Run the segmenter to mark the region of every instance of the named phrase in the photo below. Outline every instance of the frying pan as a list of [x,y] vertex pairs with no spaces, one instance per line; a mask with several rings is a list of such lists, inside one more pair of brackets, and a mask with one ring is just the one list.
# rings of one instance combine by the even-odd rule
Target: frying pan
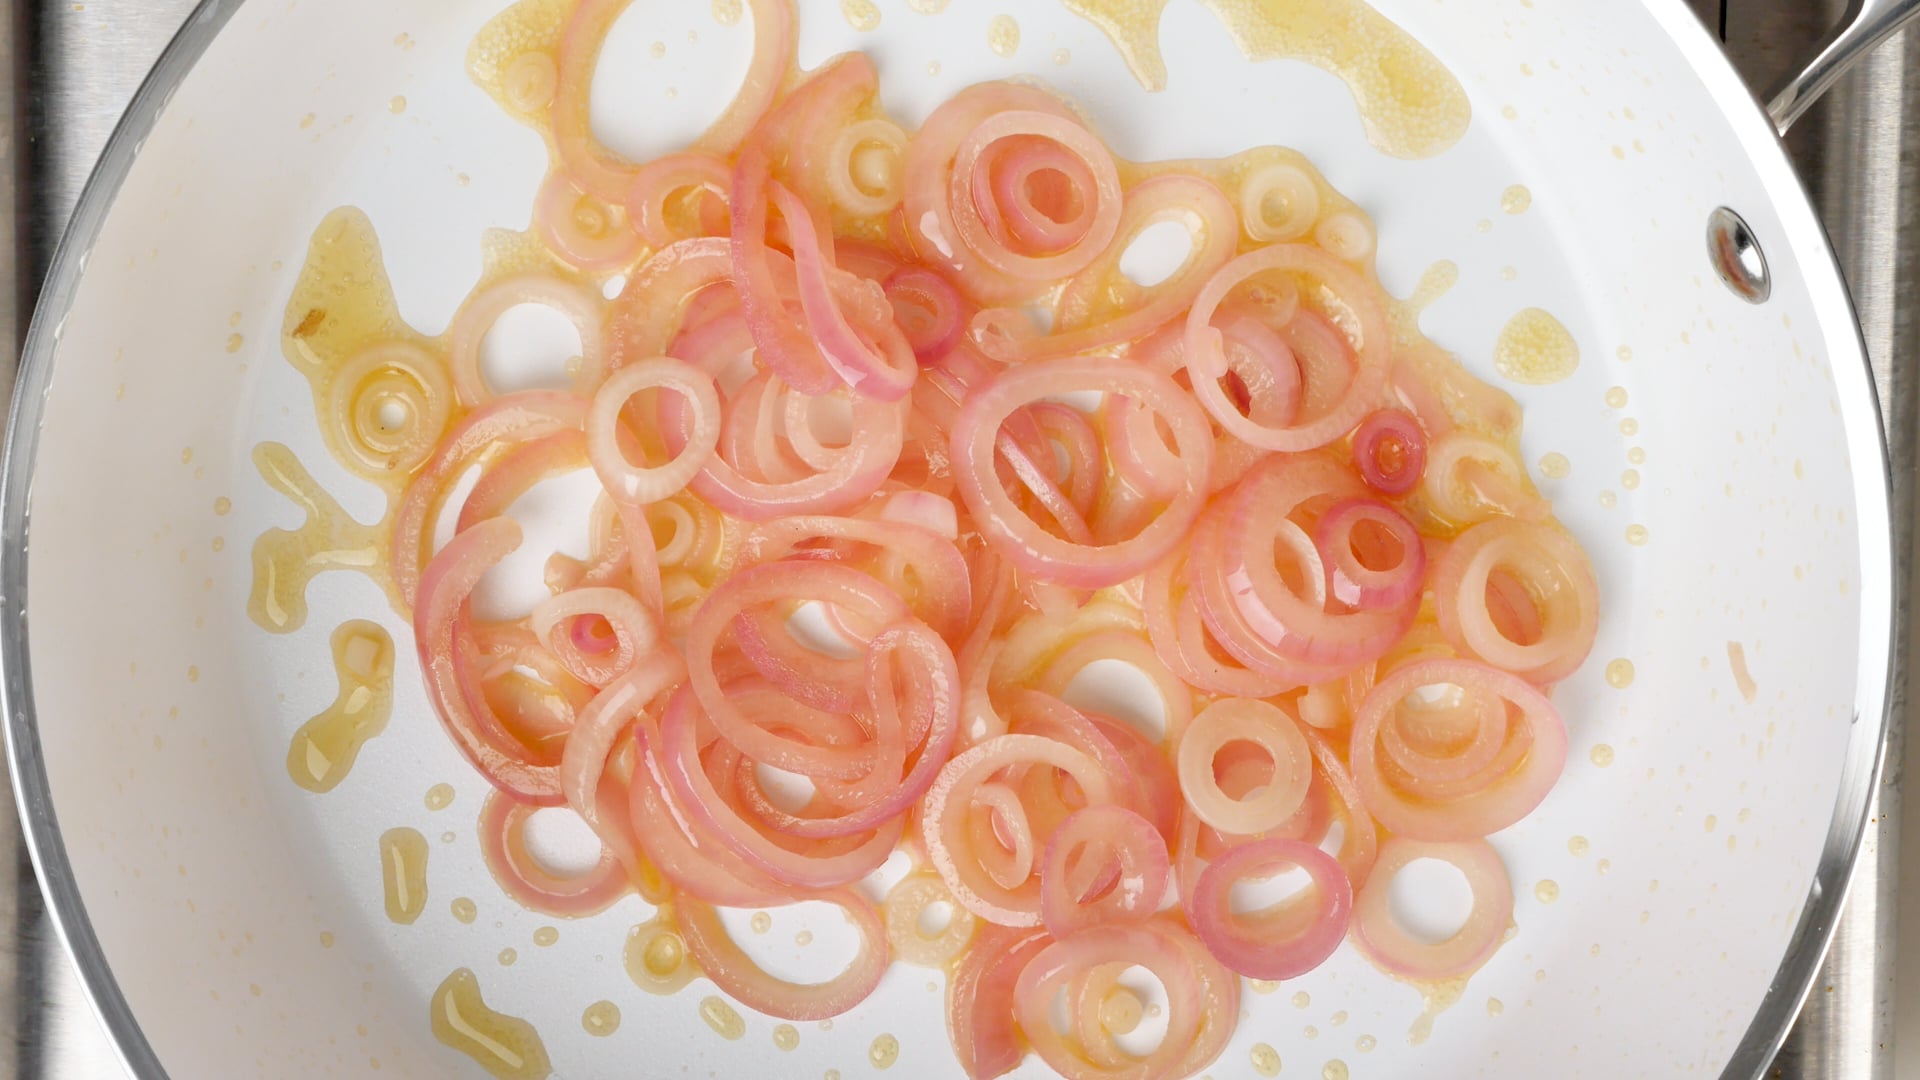
[[[1891,572],[1885,463],[1863,346],[1830,251],[1769,121],[1680,0],[1379,0],[1377,6],[1458,75],[1474,109],[1465,137],[1437,157],[1403,160],[1378,151],[1347,86],[1308,63],[1248,61],[1207,6],[1175,1],[1163,15],[1167,89],[1145,93],[1100,31],[1059,4],[881,4],[878,28],[857,32],[829,0],[804,0],[802,63],[855,47],[879,57],[886,100],[907,121],[978,79],[1035,74],[1082,102],[1120,153],[1135,158],[1217,155],[1271,142],[1300,148],[1378,223],[1380,276],[1402,297],[1441,259],[1456,264],[1459,284],[1425,310],[1423,329],[1486,379],[1501,326],[1526,307],[1554,312],[1581,351],[1575,374],[1550,386],[1510,386],[1526,409],[1526,460],[1564,456],[1542,488],[1594,557],[1605,607],[1595,659],[1555,691],[1574,740],[1567,775],[1536,814],[1495,838],[1518,891],[1515,937],[1448,1003],[1379,974],[1349,949],[1277,995],[1248,994],[1245,1018],[1214,1075],[1249,1075],[1256,1040],[1276,1048],[1287,1075],[1753,1076],[1766,1064],[1809,986],[1840,903],[1880,755],[1888,668]],[[6,460],[1,585],[8,745],[23,819],[50,906],[105,1023],[139,1076],[468,1075],[475,1066],[430,1037],[428,997],[451,970],[475,969],[491,1006],[537,1025],[560,1075],[867,1076],[875,1037],[898,1037],[897,1072],[954,1076],[936,978],[898,966],[871,1002],[783,1051],[757,1015],[729,1042],[697,1019],[701,990],[653,998],[621,971],[622,938],[648,911],[637,897],[558,931],[509,903],[481,866],[474,819],[485,790],[430,719],[401,620],[354,574],[322,575],[303,631],[270,637],[246,618],[253,538],[302,514],[260,478],[249,452],[265,439],[287,443],[350,514],[371,520],[379,497],[330,465],[298,377],[279,356],[280,321],[312,227],[336,205],[363,206],[379,229],[406,316],[425,332],[441,328],[478,272],[482,229],[524,226],[545,154],[464,77],[465,48],[500,0],[209,1],[199,9],[136,100],[79,208],[27,346]],[[705,4],[634,3],[616,27],[597,84],[597,129],[629,154],[657,153],[700,130],[743,65],[747,26],[718,24]],[[287,781],[288,738],[335,697],[328,631],[352,617],[383,620],[400,644],[393,718],[336,791],[317,796]],[[821,977],[848,946],[834,921],[783,910],[768,935],[734,932],[777,973]],[[379,836],[402,824],[430,836],[426,913],[408,927],[383,912]],[[1782,123],[1916,4],[1876,2],[1775,106]],[[605,998],[626,1017],[610,1037],[583,1034],[582,1009]],[[1018,47],[989,48],[990,19],[1017,17]],[[555,820],[545,842],[563,863],[577,834]],[[443,782],[455,795],[437,811],[422,796]],[[451,916],[453,898],[474,901],[471,923]]]

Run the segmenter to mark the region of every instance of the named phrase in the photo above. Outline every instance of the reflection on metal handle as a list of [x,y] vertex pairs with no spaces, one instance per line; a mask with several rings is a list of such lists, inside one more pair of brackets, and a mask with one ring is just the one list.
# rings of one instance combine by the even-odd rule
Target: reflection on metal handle
[[1790,79],[1770,100],[1768,112],[1780,134],[1785,135],[1797,119],[1858,60],[1907,21],[1920,13],[1920,0],[1850,0],[1847,12],[1834,36],[1809,65]]

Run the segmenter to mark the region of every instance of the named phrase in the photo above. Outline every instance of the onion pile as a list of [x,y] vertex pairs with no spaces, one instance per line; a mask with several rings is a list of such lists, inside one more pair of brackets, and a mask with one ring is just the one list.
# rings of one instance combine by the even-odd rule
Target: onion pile
[[[551,132],[556,160],[534,218],[561,271],[489,284],[456,323],[443,432],[413,468],[394,523],[393,576],[412,613],[430,697],[454,743],[497,790],[482,816],[488,864],[521,904],[562,917],[593,914],[635,889],[657,906],[699,971],[743,1004],[788,1021],[834,1017],[868,997],[893,959],[947,968],[953,1047],[971,1077],[1000,1076],[1032,1051],[1066,1077],[1185,1077],[1213,1062],[1237,1025],[1241,977],[1284,981],[1311,971],[1348,940],[1389,973],[1436,980],[1471,973],[1500,944],[1513,904],[1504,868],[1484,838],[1529,814],[1561,774],[1568,736],[1547,692],[1587,658],[1599,613],[1592,569],[1516,459],[1511,401],[1394,333],[1366,219],[1293,154],[1261,149],[1224,162],[1139,165],[1117,159],[1069,104],[1031,85],[985,84],[961,92],[910,133],[881,110],[873,64],[859,53],[793,73],[795,23],[782,0],[754,0],[755,64],[735,103],[697,145],[648,164],[625,162],[591,137],[585,91],[616,4],[586,0],[571,14],[548,72],[528,66],[514,100]],[[518,622],[480,619],[471,593],[523,540],[506,507],[540,481],[586,467],[602,482],[587,558],[548,561],[549,598]],[[763,970],[727,936],[716,911],[805,901],[835,904],[859,933],[858,956],[824,984],[796,985]],[[586,341],[570,389],[497,394],[479,373],[478,340],[502,309],[528,299],[560,307]],[[1417,857],[1452,862],[1474,887],[1474,915],[1450,940],[1428,942],[1396,924],[1386,899],[1392,875]],[[536,807],[568,806],[596,830],[605,852],[585,875],[555,875],[529,855],[521,833]],[[1154,690],[1149,717],[1118,718],[1068,703],[1105,661],[1132,666]],[[1150,287],[1129,278],[1120,258],[1147,228],[1177,222],[1193,241],[1180,264]],[[1166,1001],[1164,1038],[1138,1054],[1121,1046],[1139,1013],[1135,968],[1151,973]],[[1309,884],[1257,911],[1236,908],[1234,890],[1298,870]],[[902,849],[917,868],[882,900],[869,879]]]

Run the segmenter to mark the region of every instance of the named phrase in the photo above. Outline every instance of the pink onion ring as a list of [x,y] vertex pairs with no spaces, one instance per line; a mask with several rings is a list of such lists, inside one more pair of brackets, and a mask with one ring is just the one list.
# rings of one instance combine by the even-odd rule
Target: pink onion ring
[[1315,533],[1315,543],[1327,566],[1330,598],[1357,610],[1397,609],[1418,597],[1425,580],[1426,558],[1423,537],[1407,518],[1389,506],[1369,500],[1352,500],[1336,505],[1325,513]]
[[[683,361],[663,356],[625,365],[606,380],[596,392],[586,420],[589,459],[602,482],[615,499],[635,506],[656,503],[680,493],[707,464],[720,437],[721,406],[712,378],[707,373]],[[633,396],[647,390],[671,390],[682,398],[687,413],[682,442],[669,462],[656,466],[634,465],[622,450],[617,439],[621,412]]]
[[1399,409],[1382,409],[1367,417],[1353,435],[1354,459],[1366,483],[1375,490],[1390,496],[1402,496],[1410,493],[1419,485],[1427,464],[1427,437],[1415,417]]
[[[1195,931],[1216,959],[1234,971],[1250,978],[1278,981],[1300,977],[1323,964],[1345,938],[1353,904],[1353,890],[1340,864],[1312,844],[1291,840],[1271,839],[1242,845],[1210,863],[1200,876],[1190,905]],[[1269,877],[1292,867],[1306,870],[1313,881],[1306,892],[1299,893],[1258,914],[1233,912],[1231,889],[1239,881]]]
[[[1067,360],[1010,370],[969,397],[954,428],[953,445],[962,494],[973,517],[1003,554],[1021,568],[1046,580],[1082,587],[1112,585],[1142,572],[1176,546],[1198,514],[1206,496],[1205,477],[1211,461],[1212,434],[1204,416],[1171,380],[1116,360]],[[1092,545],[1072,543],[1046,533],[1014,503],[994,473],[1000,428],[1016,410],[1049,396],[1086,391],[1122,394],[1144,403],[1167,420],[1188,475],[1181,489],[1157,517],[1129,539]]]
[[[1296,722],[1278,707],[1263,701],[1234,697],[1215,702],[1195,717],[1179,743],[1176,760],[1181,789],[1189,808],[1207,824],[1233,835],[1256,835],[1274,829],[1300,808],[1312,777],[1312,756]],[[1230,797],[1221,787],[1215,775],[1215,760],[1227,746],[1244,742],[1260,748],[1272,760],[1272,776],[1267,784],[1243,798]]]
[[[1145,920],[1154,914],[1166,892],[1170,871],[1165,840],[1149,820],[1121,806],[1096,806],[1070,814],[1048,841],[1041,871],[1041,915],[1049,931],[1058,939],[1101,922]],[[1099,892],[1108,865],[1117,865],[1118,875],[1104,892]]]
[[538,806],[518,801],[496,790],[488,794],[481,811],[477,827],[483,859],[499,886],[518,904],[538,913],[568,919],[589,917],[607,909],[632,889],[627,874],[610,849],[604,848],[595,866],[579,876],[560,876],[544,868],[525,847],[524,826]]
[[889,966],[890,956],[885,930],[875,906],[854,891],[842,889],[802,898],[830,902],[841,909],[860,937],[859,952],[846,969],[822,984],[792,983],[769,974],[743,952],[727,933],[714,908],[697,900],[681,901],[674,915],[689,952],[703,973],[732,998],[763,1014],[796,1022],[824,1020],[846,1014],[872,994]]
[[[1473,527],[1456,540],[1437,569],[1434,587],[1442,630],[1457,650],[1540,684],[1553,683],[1577,670],[1593,649],[1599,618],[1598,589],[1586,551],[1557,525],[1498,519]],[[1537,619],[1537,634],[1529,641],[1513,641],[1503,632],[1489,608],[1491,579],[1497,570],[1519,586],[1519,594],[1509,600]]]

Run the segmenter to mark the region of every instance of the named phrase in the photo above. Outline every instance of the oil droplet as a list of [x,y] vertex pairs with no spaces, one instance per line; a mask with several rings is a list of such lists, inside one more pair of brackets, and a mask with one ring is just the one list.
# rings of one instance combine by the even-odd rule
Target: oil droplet
[[897,1062],[900,1050],[899,1040],[891,1034],[882,1034],[874,1039],[869,1048],[868,1057],[871,1064],[877,1069],[888,1069]]
[[394,649],[390,634],[378,624],[357,619],[335,629],[331,642],[339,689],[333,704],[301,726],[292,738],[286,758],[287,771],[294,784],[316,794],[330,791],[346,778],[364,744],[384,730],[392,713]]
[[1558,452],[1550,452],[1542,456],[1539,462],[1539,468],[1542,475],[1549,479],[1563,479],[1570,475],[1571,467],[1571,462],[1565,455]]
[[324,931],[319,934],[319,942],[323,948],[332,948],[335,942],[335,936],[330,932]]
[[557,943],[560,935],[557,928],[550,926],[543,926],[535,930],[532,936],[533,943],[539,947],[550,947]]
[[1624,658],[1618,658],[1608,663],[1605,670],[1605,677],[1609,685],[1616,689],[1625,689],[1631,686],[1634,680],[1636,673],[1633,663],[1629,660]]
[[764,911],[755,913],[750,919],[750,929],[757,934],[764,934],[769,932],[772,927],[771,915]]
[[315,113],[308,113],[303,116],[298,126],[303,130],[311,129],[318,119]]
[[841,1080],[841,1073],[836,1069],[830,1069],[825,1071],[823,1080]]
[[1496,1016],[1501,1015],[1504,1011],[1504,1005],[1499,999],[1490,997],[1486,1004],[1486,1011],[1489,1016]]
[[1504,190],[1501,200],[1501,206],[1504,212],[1510,215],[1519,215],[1525,213],[1530,207],[1532,203],[1532,195],[1528,188],[1522,185],[1513,185]]
[[1458,283],[1460,276],[1458,265],[1450,260],[1442,260],[1435,263],[1424,272],[1408,305],[1417,313],[1423,311],[1443,297]]
[[386,913],[392,922],[404,925],[412,924],[424,909],[427,897],[426,871],[429,850],[426,839],[416,829],[402,827],[389,830],[380,837],[379,847],[381,860]]
[[1631,437],[1638,434],[1640,427],[1637,420],[1633,418],[1626,418],[1621,420],[1618,426],[1620,433],[1624,436]]
[[1590,842],[1586,837],[1577,835],[1570,838],[1568,842],[1568,849],[1571,854],[1577,857],[1586,855],[1590,849]]
[[452,844],[456,839],[456,834],[452,831],[444,831],[440,836],[442,844]]
[[1323,1068],[1322,1073],[1323,1080],[1348,1080],[1350,1073],[1347,1065],[1338,1058],[1327,1062]]
[[614,1034],[620,1026],[621,1016],[619,1008],[611,1001],[602,1000],[588,1006],[582,1015],[582,1027],[590,1036],[605,1037]]
[[1021,37],[1020,27],[1012,15],[998,14],[990,21],[988,33],[988,43],[993,52],[1002,57],[1011,57],[1018,51]]
[[919,14],[932,15],[940,13],[946,9],[951,0],[908,0],[909,9]]
[[656,994],[669,995],[681,990],[698,975],[697,965],[688,957],[684,941],[673,922],[670,911],[662,910],[654,919],[636,926],[629,934],[624,947],[623,962],[631,980],[642,989]]
[[1344,1024],[1348,1020],[1348,1015],[1346,1011],[1342,1010],[1334,1013],[1330,1018],[1331,1025],[1336,1027]]
[[404,96],[396,95],[391,100],[389,104],[390,112],[395,115],[400,115],[406,113],[408,106],[408,99]]
[[451,913],[455,920],[464,924],[473,924],[477,918],[477,905],[471,898],[461,897],[453,900],[450,906]]
[[700,1003],[699,1012],[702,1019],[715,1033],[730,1041],[736,1041],[745,1036],[745,1022],[736,1010],[726,1001],[716,996],[708,996]]
[[851,27],[860,32],[870,32],[877,29],[881,22],[881,13],[871,0],[841,0],[841,12]]
[[1743,699],[1751,704],[1757,697],[1758,688],[1749,671],[1743,643],[1730,640],[1727,644],[1727,655],[1736,686]]
[[[1458,142],[1469,127],[1472,108],[1462,85],[1424,46],[1361,0],[1202,0],[1226,26],[1246,56],[1253,61],[1287,58],[1307,61],[1344,79],[1354,96],[1371,144],[1397,158],[1432,157]],[[1160,48],[1160,20],[1167,0],[1064,0],[1068,9],[1092,21],[1114,44],[1139,82],[1149,90],[1165,89],[1168,74]]]
[[500,1014],[485,1005],[476,975],[468,968],[454,971],[436,990],[431,1001],[431,1023],[434,1036],[443,1044],[464,1053],[498,1080],[545,1080],[553,1071],[539,1033],[525,1020]]
[[1590,759],[1594,765],[1604,768],[1609,766],[1614,762],[1615,756],[1614,748],[1607,744],[1597,744],[1590,752]]
[[1641,475],[1636,469],[1628,469],[1622,472],[1621,485],[1625,490],[1637,490],[1641,482]]
[[502,966],[511,966],[517,962],[518,956],[516,949],[509,947],[501,950],[497,956],[498,963]]
[[222,496],[217,498],[214,502],[214,509],[217,516],[226,516],[232,511],[232,502],[230,498]]
[[1494,351],[1494,366],[1507,380],[1528,385],[1550,385],[1565,380],[1577,369],[1580,359],[1578,345],[1563,324],[1551,314],[1539,308],[1529,308],[1516,315],[1499,334]]
[[711,7],[712,15],[716,22],[722,25],[733,25],[739,23],[743,17],[744,11],[742,0],[712,0]]
[[649,48],[649,54],[656,59],[663,59],[667,54],[668,50],[664,41],[654,41]]
[[226,345],[226,351],[230,354],[238,354],[244,347],[245,343],[245,339],[243,335],[238,333],[234,333],[229,336]]
[[287,446],[276,443],[262,443],[253,450],[253,462],[267,483],[302,507],[308,516],[300,530],[271,529],[258,538],[252,552],[253,581],[248,604],[249,615],[256,624],[271,633],[290,633],[304,625],[308,612],[305,592],[310,581],[325,570],[357,569],[393,593],[387,567],[389,527],[363,525],[351,518],[313,479]]
[[1624,387],[1616,386],[1608,389],[1605,400],[1608,407],[1615,409],[1623,408],[1628,404],[1629,396]]
[[1263,1077],[1276,1077],[1281,1073],[1282,1062],[1277,1050],[1265,1043],[1256,1043],[1249,1051],[1250,1062],[1256,1073]]
[[800,1039],[799,1032],[793,1025],[783,1023],[773,1028],[772,1037],[775,1047],[783,1051],[793,1051],[798,1047]]
[[1625,538],[1630,545],[1637,546],[1643,546],[1649,542],[1649,532],[1645,526],[1638,524],[1628,525],[1625,534]]
[[1250,987],[1255,994],[1268,995],[1275,993],[1280,987],[1280,982],[1268,980],[1250,980]]
[[1424,998],[1425,1009],[1409,1030],[1408,1037],[1409,1046],[1422,1046],[1431,1036],[1435,1022],[1439,1016],[1459,1002],[1467,986],[1467,976],[1432,982],[1414,982]]
[[814,936],[812,932],[807,930],[802,930],[797,933],[795,937],[795,944],[801,947],[805,947],[811,944],[814,940]]
[[935,77],[939,76],[942,70],[942,64],[937,60],[931,60],[926,66],[926,71],[929,77]]
[[445,809],[452,804],[456,795],[455,789],[449,783],[438,783],[427,791],[424,802],[426,807],[429,811],[437,811]]
[[1311,1002],[1310,994],[1304,991],[1299,991],[1294,994],[1291,999],[1291,1003],[1295,1008],[1304,1010],[1310,1006]]
[[1071,51],[1063,47],[1055,50],[1052,56],[1053,63],[1057,66],[1065,67],[1069,65],[1071,61]]
[[1550,879],[1539,881],[1534,891],[1536,899],[1543,904],[1552,904],[1559,898],[1560,890],[1556,882]]
[[1616,506],[1618,500],[1616,495],[1612,490],[1607,490],[1600,493],[1598,501],[1603,508],[1611,509]]

